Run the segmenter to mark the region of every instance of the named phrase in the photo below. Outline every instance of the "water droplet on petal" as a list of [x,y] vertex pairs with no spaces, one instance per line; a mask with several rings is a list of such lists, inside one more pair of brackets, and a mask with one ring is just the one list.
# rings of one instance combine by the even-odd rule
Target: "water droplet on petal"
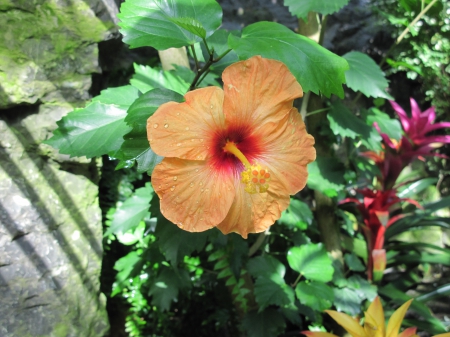
[[169,126],[170,125],[166,123],[165,125],[164,123],[164,128],[168,128]]
[[203,142],[204,140],[205,139],[200,139],[200,142]]
[[191,189],[194,185],[194,183],[191,182],[190,185]]
[[187,127],[185,129],[186,131],[190,131],[188,130],[191,128]]
[[202,194],[204,191],[203,187],[200,191],[201,191]]
[[177,176],[174,176],[173,179],[175,182],[177,180]]
[[199,185],[202,186],[203,186],[203,182],[200,182]]
[[173,191],[174,191],[175,187],[175,185],[171,187],[170,190]]
[[198,172],[199,171],[198,167],[196,170],[195,168],[195,172]]
[[153,128],[156,128],[154,129],[158,128],[159,125],[156,123],[153,125]]
[[179,228],[183,228],[184,226],[180,221],[178,224]]
[[181,143],[177,143],[177,146],[181,146]]

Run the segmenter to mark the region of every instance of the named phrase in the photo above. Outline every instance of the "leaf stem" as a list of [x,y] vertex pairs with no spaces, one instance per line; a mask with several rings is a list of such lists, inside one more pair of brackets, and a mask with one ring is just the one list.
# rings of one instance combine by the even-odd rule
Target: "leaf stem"
[[192,45],[194,44],[190,45],[192,53],[194,57],[196,69],[197,73],[199,70],[199,64],[195,49],[194,45]]
[[257,239],[254,243],[249,249],[248,256],[250,257],[255,254],[263,243],[264,243],[265,239],[269,232],[269,230],[263,231],[265,232],[260,233]]
[[305,117],[308,117],[315,114],[329,110],[331,109],[329,108],[325,108],[321,109],[315,110],[306,114]]
[[217,62],[219,61],[231,51],[233,50],[231,49],[226,50],[223,54],[222,54],[215,59],[214,60],[213,62]]
[[303,275],[301,274],[299,274],[299,275],[295,281],[291,286],[293,287],[291,288],[295,288],[297,284],[298,284],[301,279]]

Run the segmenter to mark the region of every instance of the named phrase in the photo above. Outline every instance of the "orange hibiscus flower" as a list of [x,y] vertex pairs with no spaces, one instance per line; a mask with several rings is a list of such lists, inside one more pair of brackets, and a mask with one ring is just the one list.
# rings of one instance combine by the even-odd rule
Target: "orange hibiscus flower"
[[216,227],[224,233],[236,232],[246,238],[248,234],[264,231],[277,220],[289,204],[291,194],[295,194],[305,186],[307,178],[306,165],[315,159],[314,138],[306,132],[301,116],[293,105],[293,100],[303,94],[301,86],[283,63],[256,56],[244,61],[238,62],[226,68],[223,73],[224,90],[216,87],[208,87],[188,92],[183,103],[169,102],[161,105],[147,123],[148,140],[153,151],[164,158],[155,168],[152,175],[152,184],[161,201],[161,213],[169,220],[188,231],[197,232]]

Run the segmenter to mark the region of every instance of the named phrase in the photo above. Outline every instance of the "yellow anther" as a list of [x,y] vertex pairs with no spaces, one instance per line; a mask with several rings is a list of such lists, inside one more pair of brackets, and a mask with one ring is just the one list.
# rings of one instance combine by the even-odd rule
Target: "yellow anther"
[[245,191],[251,194],[268,192],[267,191],[269,187],[270,174],[267,168],[263,168],[258,164],[251,165],[243,153],[239,150],[234,142],[228,141],[223,148],[224,151],[232,154],[241,161],[245,168],[245,169],[241,174],[241,181],[244,183],[245,187],[244,186]]

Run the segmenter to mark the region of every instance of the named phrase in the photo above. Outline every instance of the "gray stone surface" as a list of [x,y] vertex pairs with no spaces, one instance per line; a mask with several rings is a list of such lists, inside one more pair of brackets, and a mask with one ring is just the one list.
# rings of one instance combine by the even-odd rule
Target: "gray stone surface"
[[0,110],[0,151],[0,337],[58,337],[62,336],[101,337],[107,334],[109,327],[105,306],[105,297],[100,292],[99,280],[102,258],[102,234],[101,213],[98,203],[98,187],[99,161],[82,158],[70,158],[42,143],[56,126],[56,121],[76,107],[82,106],[89,97],[92,73],[99,73],[97,43],[118,34],[112,17],[118,12],[114,0],[0,0]]

